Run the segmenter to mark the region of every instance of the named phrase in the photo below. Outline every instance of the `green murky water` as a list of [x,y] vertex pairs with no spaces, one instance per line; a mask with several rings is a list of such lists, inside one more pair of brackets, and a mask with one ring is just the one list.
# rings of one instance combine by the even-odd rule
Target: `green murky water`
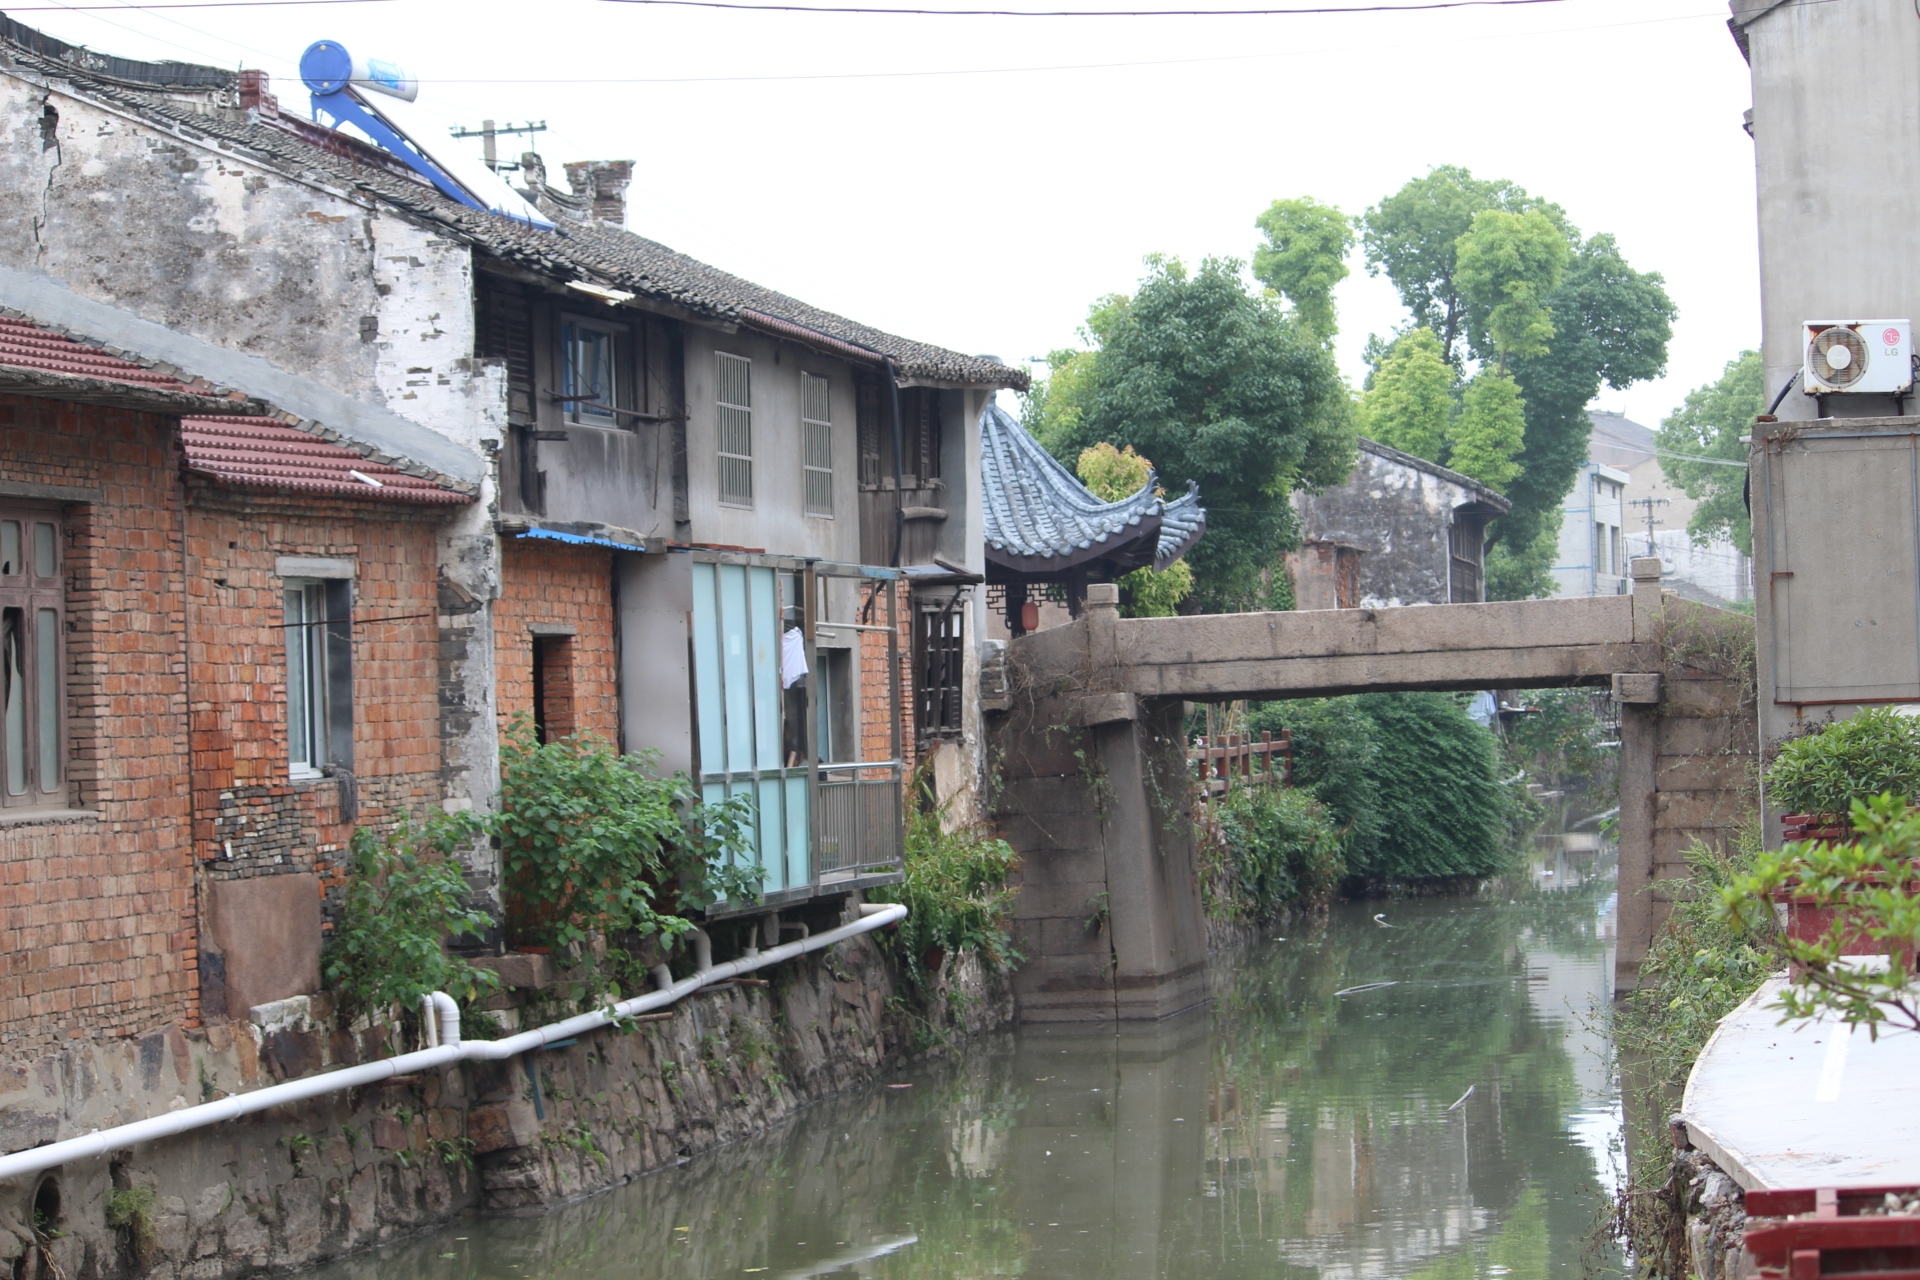
[[887,1087],[817,1105],[780,1130],[541,1217],[472,1222],[323,1269],[328,1280],[607,1277],[658,1280],[848,1276],[940,1280],[992,1276],[1115,1278],[1575,1277],[1624,1275],[1618,1259],[1588,1244],[1611,1184],[1618,1099],[1604,1046],[1586,1028],[1588,1011],[1611,992],[1613,900],[1605,858],[1544,839],[1528,885],[1496,898],[1349,904],[1242,955],[1211,1007],[1159,1026],[1104,1030],[1028,1028],[973,1048],[960,1063],[897,1075]]

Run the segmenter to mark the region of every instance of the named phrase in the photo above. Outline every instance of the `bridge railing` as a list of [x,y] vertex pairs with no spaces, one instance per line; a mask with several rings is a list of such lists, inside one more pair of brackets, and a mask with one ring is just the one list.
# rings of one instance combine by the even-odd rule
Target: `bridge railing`
[[1246,733],[1194,738],[1188,750],[1188,757],[1196,782],[1196,794],[1203,802],[1225,796],[1237,782],[1241,785],[1272,783],[1289,786],[1293,783],[1292,745],[1290,731],[1282,729],[1277,738],[1271,732],[1263,731],[1257,740]]

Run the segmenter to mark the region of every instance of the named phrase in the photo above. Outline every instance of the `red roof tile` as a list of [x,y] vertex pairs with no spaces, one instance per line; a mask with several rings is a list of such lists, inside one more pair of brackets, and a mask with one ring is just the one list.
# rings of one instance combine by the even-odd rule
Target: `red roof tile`
[[76,377],[85,377],[162,390],[194,394],[196,389],[165,375],[24,321],[0,316],[0,364]]
[[270,418],[245,416],[181,418],[182,437],[189,470],[229,484],[343,496],[376,501],[453,505],[472,501],[468,495],[404,473]]

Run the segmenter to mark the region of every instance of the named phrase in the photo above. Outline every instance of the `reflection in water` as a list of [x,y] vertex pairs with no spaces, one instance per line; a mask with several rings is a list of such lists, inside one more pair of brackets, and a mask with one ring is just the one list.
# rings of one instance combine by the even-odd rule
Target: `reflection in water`
[[[1030,1028],[972,1049],[961,1063],[899,1076],[899,1087],[821,1103],[781,1130],[540,1218],[481,1221],[327,1268],[329,1280],[381,1277],[632,1277],[638,1280],[860,1276],[875,1280],[1001,1276],[1114,1277],[1568,1277],[1625,1274],[1616,1258],[1589,1254],[1586,1241],[1602,1205],[1602,1174],[1619,1122],[1605,1048],[1584,1027],[1583,1014],[1610,994],[1613,885],[1601,849],[1544,842],[1516,899],[1407,901],[1344,906],[1250,952],[1220,981],[1213,1007],[1151,1028]],[[1340,996],[1335,992],[1375,981],[1397,984]]]

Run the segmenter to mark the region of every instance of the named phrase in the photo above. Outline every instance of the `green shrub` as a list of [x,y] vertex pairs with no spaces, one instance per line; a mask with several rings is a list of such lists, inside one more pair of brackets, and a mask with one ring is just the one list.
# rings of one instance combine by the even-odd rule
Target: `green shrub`
[[1005,970],[1022,959],[1013,948],[1010,930],[1014,892],[1006,883],[1018,860],[1011,846],[980,827],[963,827],[950,832],[943,829],[944,810],[933,805],[930,786],[923,779],[916,783],[926,803],[909,808],[905,838],[903,879],[900,884],[878,888],[870,895],[873,901],[905,903],[909,916],[882,938],[900,960],[911,981],[924,992],[934,975],[928,961],[975,953],[992,969]]
[[[1809,906],[1833,910],[1833,924],[1822,937],[1809,941],[1786,938],[1779,942],[1793,977],[1776,1005],[1785,1019],[1803,1020],[1831,1012],[1850,1025],[1864,1025],[1874,1037],[1883,1024],[1920,1032],[1920,989],[1913,986],[1913,960],[1920,943],[1920,895],[1913,890],[1920,861],[1920,812],[1910,809],[1905,797],[1888,794],[1853,802],[1851,821],[1857,838],[1850,843],[1799,842],[1755,855],[1750,870],[1720,887],[1721,919],[1758,938],[1771,935],[1774,893],[1790,887],[1796,899]],[[1888,955],[1885,969],[1866,969],[1846,959],[1851,944],[1865,940]]]
[[1371,720],[1353,697],[1304,699],[1264,704],[1253,708],[1248,721],[1252,732],[1290,730],[1292,737],[1295,784],[1321,802],[1339,836],[1344,860],[1350,865],[1370,861],[1380,841],[1380,815],[1369,779],[1378,752]]
[[599,934],[611,938],[676,937],[693,927],[678,911],[702,909],[718,900],[757,900],[762,870],[733,863],[731,852],[749,843],[744,833],[751,811],[744,797],[720,806],[702,805],[687,775],[657,776],[654,753],[622,755],[595,735],[576,735],[560,741],[540,744],[530,719],[519,716],[503,741],[499,809],[485,820],[502,853],[511,927],[519,940],[565,951]]
[[1847,719],[1783,743],[1765,778],[1770,806],[1784,812],[1833,815],[1848,815],[1855,801],[1887,793],[1909,799],[1920,796],[1920,718],[1901,715],[1886,707],[1863,709]]
[[1304,790],[1273,785],[1238,786],[1218,804],[1215,815],[1240,911],[1231,914],[1268,916],[1285,906],[1323,901],[1331,894],[1345,870],[1339,839],[1322,805]]
[[1380,841],[1370,859],[1350,866],[1352,873],[1378,878],[1411,879],[1493,874],[1506,867],[1506,813],[1509,803],[1500,782],[1500,762],[1492,734],[1468,716],[1458,696],[1437,693],[1361,694],[1356,700],[1371,721],[1378,750],[1368,776],[1379,818]]
[[354,831],[349,847],[348,873],[341,915],[322,952],[322,975],[335,996],[343,1023],[363,1013],[378,1013],[397,1003],[410,1014],[424,994],[439,989],[469,1002],[493,989],[497,976],[446,953],[443,942],[447,936],[482,936],[491,923],[487,915],[466,905],[469,892],[458,855],[480,835],[480,823],[470,815],[435,815],[420,830],[404,825],[383,835],[365,827]]
[[[1596,700],[1606,694],[1583,688],[1529,690],[1522,695],[1526,712],[1512,717],[1507,736],[1510,757],[1561,784],[1596,783],[1609,790],[1618,759],[1617,735],[1602,721],[1596,710]],[[1588,797],[1598,799],[1600,792],[1591,790]]]

